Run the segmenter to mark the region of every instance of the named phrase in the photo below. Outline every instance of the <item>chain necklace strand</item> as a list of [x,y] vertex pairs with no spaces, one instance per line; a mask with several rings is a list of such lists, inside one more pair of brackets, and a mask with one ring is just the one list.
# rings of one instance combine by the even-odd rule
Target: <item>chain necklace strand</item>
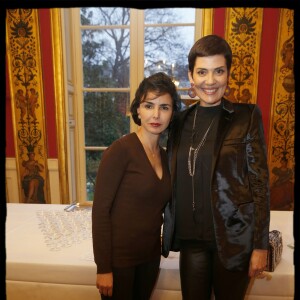
[[[196,219],[196,209],[195,198],[194,179],[196,162],[199,150],[205,144],[206,138],[214,122],[215,118],[213,118],[213,119],[209,125],[201,140],[196,148],[193,148],[194,136],[195,126],[197,115],[198,108],[197,107],[194,116],[193,124],[191,141],[191,145],[189,149],[188,162],[188,166],[189,174],[192,178],[192,203],[193,217],[195,222],[197,223]],[[194,151],[193,158],[192,157],[192,151]]]
[[[192,134],[191,145],[189,149],[188,162],[188,166],[189,174],[192,178],[194,176],[195,172],[195,167],[198,154],[199,151],[201,147],[205,144],[206,138],[213,124],[215,119],[212,120],[209,126],[203,136],[201,140],[196,148],[193,148],[193,139],[194,135],[195,125],[197,114],[198,108],[197,108],[194,115],[193,126],[192,130]],[[193,159],[192,156],[192,151],[194,151],[193,155]]]

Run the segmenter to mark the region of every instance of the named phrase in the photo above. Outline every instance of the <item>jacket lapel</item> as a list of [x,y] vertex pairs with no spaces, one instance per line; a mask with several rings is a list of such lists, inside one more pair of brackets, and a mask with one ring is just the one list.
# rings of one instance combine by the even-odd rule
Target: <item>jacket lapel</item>
[[[217,133],[214,150],[214,153],[212,161],[212,170],[216,169],[215,168],[216,160],[219,154],[219,152],[225,137],[230,127],[233,115],[234,115],[234,110],[233,103],[223,98],[222,101],[223,108],[221,112],[220,118],[218,126]],[[214,171],[211,173],[214,174]]]

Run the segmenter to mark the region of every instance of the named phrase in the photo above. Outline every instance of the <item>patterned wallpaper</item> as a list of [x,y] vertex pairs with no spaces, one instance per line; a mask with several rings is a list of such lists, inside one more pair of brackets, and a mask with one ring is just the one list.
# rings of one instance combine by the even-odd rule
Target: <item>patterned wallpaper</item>
[[29,203],[50,203],[47,172],[47,149],[45,132],[45,118],[43,92],[43,77],[41,65],[41,59],[39,33],[39,24],[37,10],[29,9],[9,9],[6,16],[7,28],[7,40],[9,73],[13,118],[15,137],[17,167],[19,180],[20,202]]

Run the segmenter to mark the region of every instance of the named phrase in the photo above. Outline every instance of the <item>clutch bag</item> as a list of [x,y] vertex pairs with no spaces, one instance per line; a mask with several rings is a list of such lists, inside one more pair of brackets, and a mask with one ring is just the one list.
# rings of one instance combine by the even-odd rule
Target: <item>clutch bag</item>
[[282,237],[282,233],[277,230],[273,230],[269,232],[269,245],[267,261],[267,265],[265,271],[270,272],[274,272],[275,269],[281,260],[283,248]]

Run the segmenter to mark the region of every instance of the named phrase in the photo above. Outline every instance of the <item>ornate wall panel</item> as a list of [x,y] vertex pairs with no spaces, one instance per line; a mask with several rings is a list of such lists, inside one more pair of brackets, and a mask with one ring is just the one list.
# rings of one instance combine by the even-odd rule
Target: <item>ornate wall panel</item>
[[6,21],[7,55],[11,97],[12,101],[12,107],[16,152],[17,170],[18,170],[20,202],[29,203],[50,203],[47,158],[47,147],[45,135],[45,113],[44,108],[43,85],[39,33],[39,24],[37,10],[27,9],[8,9],[6,16]]
[[294,62],[294,10],[282,9],[281,12],[278,35],[276,61],[273,90],[273,96],[271,109],[270,130],[269,163],[271,179],[271,209],[276,210],[293,210],[294,196],[294,168],[295,164],[294,149],[295,101]]
[[225,38],[231,46],[233,54],[233,58],[231,72],[229,81],[230,89],[230,93],[227,98],[233,102],[256,103],[257,95],[259,64],[259,54],[263,13],[263,8],[227,8],[226,13],[226,25]]
[[202,36],[204,36],[209,35],[213,33],[213,16],[214,10],[209,8],[206,8],[202,9],[202,18],[203,22],[202,23]]

